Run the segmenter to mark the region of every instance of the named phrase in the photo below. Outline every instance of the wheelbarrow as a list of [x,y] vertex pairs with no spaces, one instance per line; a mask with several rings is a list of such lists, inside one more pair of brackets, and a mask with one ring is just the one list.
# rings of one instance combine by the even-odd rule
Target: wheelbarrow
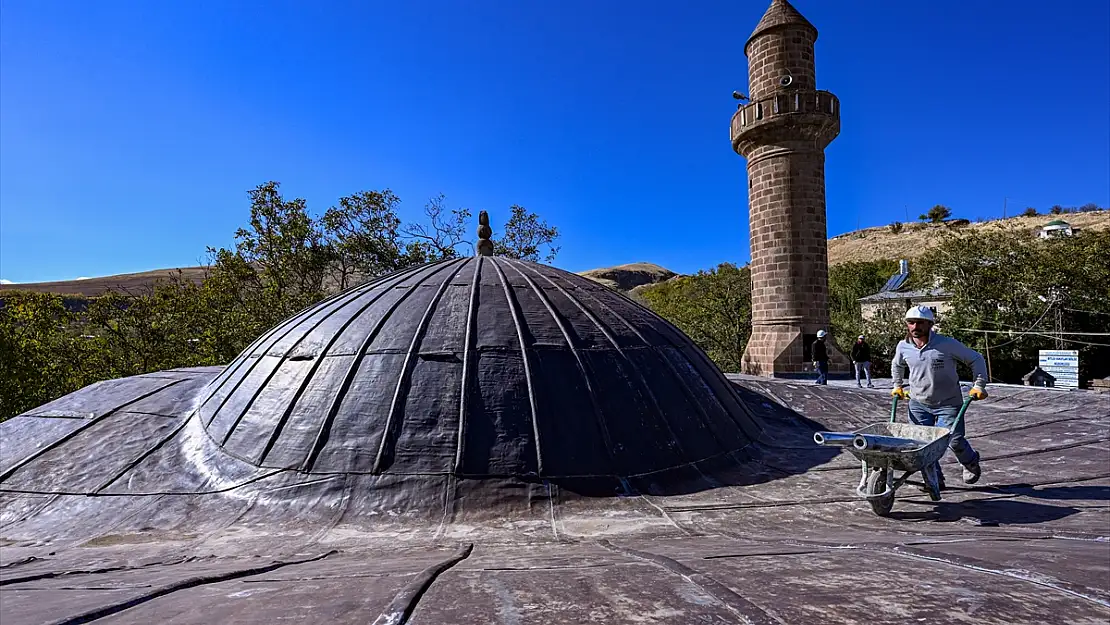
[[[889,422],[872,424],[854,432],[816,432],[813,438],[818,445],[843,447],[859,459],[862,466],[862,476],[855,492],[868,501],[876,515],[886,516],[892,511],[896,490],[914,474],[920,472],[931,501],[941,500],[936,463],[942,458],[948,447],[951,432],[949,428],[925,426],[895,422],[899,398],[894,397]],[[972,399],[966,397],[952,425],[953,430],[958,427]],[[900,477],[894,478],[897,471],[903,472]]]

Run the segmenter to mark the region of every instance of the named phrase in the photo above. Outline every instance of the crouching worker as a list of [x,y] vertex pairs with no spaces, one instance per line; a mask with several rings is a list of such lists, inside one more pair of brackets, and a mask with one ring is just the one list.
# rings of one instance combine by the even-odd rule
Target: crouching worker
[[[971,367],[975,383],[968,395],[974,400],[986,398],[987,371],[983,357],[954,338],[933,333],[934,315],[930,309],[922,306],[914,306],[905,315],[907,337],[897,345],[891,368],[894,387],[892,391],[893,396],[909,399],[909,415],[912,422],[919,425],[942,427],[950,429],[958,414],[963,400],[956,365],[957,359]],[[979,480],[981,473],[979,455],[965,439],[964,422],[962,418],[950,436],[949,447],[964,468],[963,479],[966,484],[973,484]],[[944,479],[938,463],[934,466],[939,488],[944,488]],[[903,376],[903,368],[909,368],[908,389]]]

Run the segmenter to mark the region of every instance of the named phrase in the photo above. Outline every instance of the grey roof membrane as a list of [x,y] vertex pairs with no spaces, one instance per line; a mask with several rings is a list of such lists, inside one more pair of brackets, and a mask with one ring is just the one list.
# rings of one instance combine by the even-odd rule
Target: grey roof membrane
[[976,486],[962,486],[951,456],[944,460],[950,488],[936,504],[910,486],[902,488],[890,518],[878,518],[854,493],[860,466],[851,456],[812,444],[814,429],[853,430],[887,417],[886,391],[723,375],[674,327],[616,293],[550,267],[490,257],[452,261],[412,270],[341,294],[271,330],[227,367],[183,369],[102,382],[0,424],[0,622],[4,623],[411,623],[1106,623],[1110,612],[1110,394],[996,386],[968,414],[968,438],[982,454],[984,477]]

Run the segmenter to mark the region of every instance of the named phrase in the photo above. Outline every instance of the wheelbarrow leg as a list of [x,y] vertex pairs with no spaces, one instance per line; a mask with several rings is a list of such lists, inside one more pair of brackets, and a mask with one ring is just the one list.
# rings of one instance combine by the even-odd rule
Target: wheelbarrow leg
[[926,487],[926,491],[932,501],[940,501],[941,499],[939,480],[940,480],[939,467],[939,463],[931,463],[922,469],[921,473]]

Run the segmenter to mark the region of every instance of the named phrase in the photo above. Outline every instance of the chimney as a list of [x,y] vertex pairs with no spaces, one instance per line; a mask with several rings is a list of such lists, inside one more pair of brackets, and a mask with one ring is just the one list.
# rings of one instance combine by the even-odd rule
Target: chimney
[[899,274],[909,274],[908,265],[908,260],[899,260]]

